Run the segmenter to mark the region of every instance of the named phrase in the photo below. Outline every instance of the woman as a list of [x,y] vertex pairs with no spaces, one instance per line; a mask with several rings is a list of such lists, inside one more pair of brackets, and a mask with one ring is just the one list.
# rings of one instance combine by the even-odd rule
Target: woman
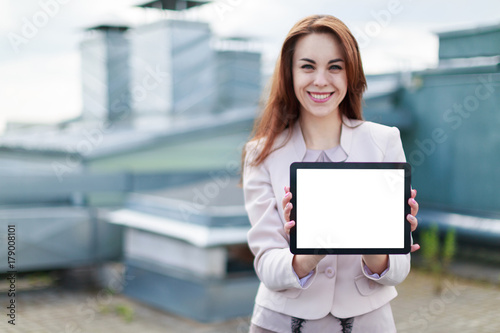
[[[396,332],[389,302],[398,294],[394,287],[405,279],[410,270],[410,255],[293,255],[289,249],[289,232],[294,223],[290,218],[292,192],[288,188],[290,163],[298,161],[351,162],[404,162],[405,158],[398,129],[362,121],[362,97],[366,84],[357,43],[347,27],[333,16],[310,16],[298,22],[291,30],[285,40],[272,80],[270,95],[262,115],[255,125],[254,136],[246,146],[244,153],[243,183],[246,207],[252,227],[248,234],[248,243],[255,257],[254,266],[261,281],[252,318],[251,332]],[[411,214],[407,217],[413,232],[417,226],[418,205],[415,199],[416,191],[412,189]],[[420,247],[412,244],[412,252]]]

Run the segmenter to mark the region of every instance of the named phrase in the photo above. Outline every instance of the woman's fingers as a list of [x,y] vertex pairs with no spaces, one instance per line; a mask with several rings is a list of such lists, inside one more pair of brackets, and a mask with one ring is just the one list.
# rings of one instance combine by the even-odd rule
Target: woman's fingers
[[411,197],[408,202],[410,206],[411,210],[411,215],[410,213],[407,217],[408,220],[411,224],[411,232],[415,231],[418,225],[418,221],[416,217],[418,213],[419,207],[418,203],[415,199],[417,192],[414,188],[411,191]]
[[409,199],[408,204],[410,205],[411,209],[411,215],[416,216],[418,214],[419,206],[418,202],[413,198],[413,197]]
[[293,221],[289,221],[286,223],[285,224],[284,228],[286,233],[289,234],[290,234],[291,227],[292,228],[295,224],[295,222]]
[[291,189],[287,186],[286,185],[284,189],[285,191],[285,195],[283,199],[282,200],[282,204],[285,220],[286,222],[290,221],[290,215],[292,207],[292,205],[290,201],[292,197],[292,193],[288,190]]
[[[408,221],[411,225],[411,230],[412,232],[416,230],[418,226],[418,220],[416,217],[417,214],[419,209],[419,206],[415,199],[415,198],[417,194],[417,190],[412,188],[411,193],[411,197],[408,202],[411,208],[411,214],[408,214],[407,219]],[[411,247],[411,252],[414,252],[420,249],[420,245],[418,244],[412,244]]]
[[290,189],[289,185],[284,187],[285,195],[282,201],[283,210],[286,223],[285,224],[284,228],[286,233],[288,234],[290,233],[290,229],[295,225],[295,221],[290,221],[290,216],[292,208],[292,205],[290,201],[292,197],[292,192],[291,194]]
[[414,216],[412,214],[408,214],[407,217],[408,222],[411,224],[411,230],[412,232],[415,231],[418,225],[418,219]]
[[418,244],[414,244],[412,245],[411,246],[411,252],[414,252],[420,249],[420,245]]
[[285,205],[284,209],[284,213],[285,221],[289,222],[290,220],[290,216],[292,208],[292,204],[289,202]]
[[282,208],[285,209],[287,204],[289,203],[292,197],[292,193],[288,191],[285,195],[282,200]]

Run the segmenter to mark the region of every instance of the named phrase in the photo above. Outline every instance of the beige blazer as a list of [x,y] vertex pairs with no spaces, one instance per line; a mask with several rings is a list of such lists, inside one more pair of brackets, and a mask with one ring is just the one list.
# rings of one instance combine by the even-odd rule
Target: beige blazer
[[[410,269],[410,255],[389,255],[389,270],[379,279],[371,278],[364,272],[361,255],[328,255],[317,265],[312,276],[302,288],[292,268],[293,255],[289,249],[289,237],[284,231],[284,220],[281,202],[284,195],[284,187],[289,185],[289,167],[292,162],[302,161],[307,150],[298,121],[292,131],[291,139],[282,146],[288,134],[288,129],[277,138],[276,148],[259,167],[248,166],[259,147],[258,141],[249,142],[246,147],[247,153],[243,177],[245,205],[252,226],[248,234],[249,247],[255,256],[254,264],[255,270],[261,282],[256,298],[256,304],[287,315],[310,320],[324,318],[329,312],[339,318],[353,317],[372,311],[384,305],[398,295],[394,286],[406,279]],[[335,162],[405,162],[405,157],[398,129],[366,121],[351,120],[344,117],[341,133],[340,148],[336,151]]]

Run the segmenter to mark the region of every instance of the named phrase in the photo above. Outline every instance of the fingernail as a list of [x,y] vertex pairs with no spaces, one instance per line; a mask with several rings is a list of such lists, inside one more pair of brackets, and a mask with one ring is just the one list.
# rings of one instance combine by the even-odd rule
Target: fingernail
[[411,201],[414,205],[415,204],[417,203],[415,199],[412,198]]
[[291,192],[287,192],[285,196],[286,197],[288,197],[289,196]]
[[289,208],[290,204],[290,202],[288,202],[285,207],[285,209]]

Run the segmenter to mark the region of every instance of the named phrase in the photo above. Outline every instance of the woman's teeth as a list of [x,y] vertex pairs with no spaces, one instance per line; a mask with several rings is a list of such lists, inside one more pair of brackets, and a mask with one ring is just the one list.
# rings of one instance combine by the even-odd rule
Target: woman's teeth
[[324,99],[328,98],[331,94],[331,93],[322,94],[310,93],[313,98],[321,100]]

